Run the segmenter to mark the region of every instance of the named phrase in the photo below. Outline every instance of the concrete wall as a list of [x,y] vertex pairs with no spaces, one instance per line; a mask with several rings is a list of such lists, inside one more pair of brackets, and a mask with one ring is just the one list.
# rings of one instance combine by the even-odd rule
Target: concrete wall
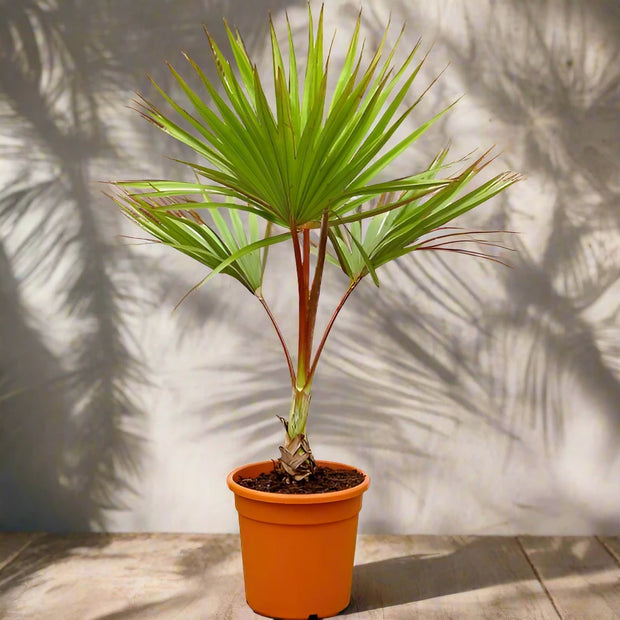
[[[462,256],[421,254],[379,271],[381,289],[362,285],[340,317],[316,378],[309,432],[316,456],[358,464],[373,477],[361,521],[362,531],[400,533],[620,533],[620,433],[619,276],[620,12],[616,2],[441,0],[434,2],[375,0],[363,3],[363,34],[370,50],[392,16],[391,43],[407,21],[403,55],[421,35],[423,51],[434,44],[414,96],[450,61],[450,66],[413,118],[415,123],[465,93],[449,118],[403,158],[394,173],[405,175],[450,141],[456,156],[497,144],[500,154],[492,169],[523,171],[528,180],[461,221],[467,227],[518,231],[506,241],[518,251],[507,254],[512,269]],[[173,175],[175,167],[164,157],[186,155],[126,107],[136,89],[152,95],[145,72],[170,85],[162,59],[183,67],[180,47],[209,63],[201,22],[222,41],[221,16],[238,25],[260,68],[268,70],[267,8],[282,34],[285,8],[304,45],[305,2],[190,1],[182,3],[163,0],[30,2],[0,4],[0,159],[0,500],[0,529],[235,531],[236,517],[223,476],[238,463],[275,457],[282,430],[274,415],[288,412],[289,385],[278,343],[258,303],[234,282],[217,278],[172,313],[176,301],[205,274],[200,267],[171,252],[117,236],[141,234],[121,219],[101,191],[99,180]],[[294,331],[295,289],[287,251],[275,251],[266,293],[288,336]],[[326,32],[338,31],[331,62],[336,66],[359,9],[358,1],[330,0],[326,9]],[[325,313],[347,283],[335,272],[326,280]]]

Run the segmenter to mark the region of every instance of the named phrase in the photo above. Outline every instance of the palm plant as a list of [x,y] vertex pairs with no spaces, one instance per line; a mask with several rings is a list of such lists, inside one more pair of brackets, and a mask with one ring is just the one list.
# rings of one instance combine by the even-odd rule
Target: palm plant
[[[323,9],[315,29],[310,11],[305,76],[300,76],[290,22],[287,29],[288,71],[274,28],[271,24],[271,49],[275,105],[270,105],[264,84],[246,49],[238,31],[226,30],[237,68],[237,74],[211,36],[207,33],[223,96],[197,63],[185,55],[208,97],[203,99],[171,65],[169,70],[193,107],[192,113],[154,83],[171,111],[165,112],[140,96],[137,110],[160,129],[193,150],[204,162],[180,161],[196,177],[194,181],[136,180],[116,182],[118,190],[112,197],[125,214],[159,242],[173,247],[211,269],[195,289],[220,272],[237,279],[264,307],[277,333],[287,362],[292,388],[292,400],[288,419],[280,418],[286,431],[277,468],[298,481],[310,475],[316,466],[306,435],[311,389],[319,359],[338,313],[361,280],[368,274],[378,286],[378,267],[417,250],[453,251],[502,262],[470,243],[490,244],[445,224],[501,192],[519,179],[515,173],[504,172],[470,190],[470,183],[491,160],[487,152],[455,174],[446,176],[448,149],[441,150],[422,171],[386,181],[379,179],[384,170],[448,111],[453,103],[403,137],[396,134],[427,91],[403,111],[399,110],[425,60],[416,61],[419,41],[400,66],[392,66],[403,35],[402,30],[393,48],[387,49],[388,28],[372,58],[366,62],[359,44],[360,20],[359,16],[330,100],[327,95],[329,54],[324,58]],[[292,245],[298,290],[298,334],[296,363],[262,291],[269,246],[284,243]],[[350,280],[315,347],[315,331],[324,266],[338,266]]]

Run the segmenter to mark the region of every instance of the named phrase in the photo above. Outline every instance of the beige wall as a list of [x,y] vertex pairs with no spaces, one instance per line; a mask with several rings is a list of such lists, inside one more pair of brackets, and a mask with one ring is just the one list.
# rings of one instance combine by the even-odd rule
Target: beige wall
[[[512,269],[468,259],[422,254],[380,271],[381,289],[362,285],[339,319],[318,372],[309,429],[315,455],[359,465],[373,477],[361,521],[362,531],[400,533],[620,533],[619,254],[618,179],[620,14],[614,2],[373,1],[364,3],[363,30],[369,49],[376,44],[391,14],[393,42],[406,19],[403,55],[421,35],[424,51],[434,44],[414,95],[450,61],[451,65],[412,120],[417,122],[464,93],[450,118],[402,160],[396,174],[404,174],[427,161],[433,150],[450,142],[456,156],[497,144],[496,171],[508,168],[523,172],[528,179],[461,222],[469,227],[518,231],[507,240],[517,251],[508,255]],[[16,88],[10,58],[0,65],[4,108],[21,121],[4,140],[19,144],[23,158],[7,157],[6,192],[61,178],[56,187],[0,207],[1,279],[0,419],[5,456],[0,456],[0,528],[84,529],[97,519],[112,530],[235,531],[237,519],[223,477],[238,463],[275,457],[281,429],[275,415],[287,413],[289,390],[285,363],[260,305],[232,281],[215,279],[172,314],[175,303],[203,275],[200,267],[158,247],[118,245],[115,234],[136,234],[100,196],[95,179],[166,175],[173,169],[163,158],[169,143],[124,107],[136,87],[146,89],[145,71],[163,77],[161,58],[180,64],[179,46],[208,59],[199,23],[217,31],[221,14],[240,25],[260,67],[269,70],[265,24],[267,3],[226,2],[185,3],[185,15],[172,14],[164,1],[158,14],[135,2],[135,31],[106,14],[109,24],[92,53],[122,41],[127,48],[113,48],[120,64],[80,85],[50,73],[69,93],[79,88],[84,113],[70,112],[62,98],[52,103],[45,80]],[[295,292],[286,251],[273,253],[274,275],[265,288],[275,312],[284,318],[295,305]],[[336,66],[360,3],[337,0],[326,3],[326,31],[338,30],[332,61]],[[276,24],[282,33],[284,5],[302,37],[307,17],[304,2],[271,3]],[[335,273],[326,280],[325,309],[333,306],[346,283]],[[62,236],[51,251],[44,248],[44,223]],[[65,139],[69,127],[85,136],[84,154],[76,157],[77,141]],[[36,104],[58,115],[38,123],[29,111]],[[67,36],[81,45],[77,22],[70,21]],[[282,320],[289,335],[295,328],[293,315]],[[104,499],[125,510],[101,510]],[[131,365],[139,376],[126,378]]]

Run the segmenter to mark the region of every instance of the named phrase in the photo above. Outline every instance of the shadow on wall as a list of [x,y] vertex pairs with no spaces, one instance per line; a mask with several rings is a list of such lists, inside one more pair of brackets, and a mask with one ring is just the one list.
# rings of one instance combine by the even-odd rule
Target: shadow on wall
[[44,515],[46,529],[54,530],[66,529],[83,530],[89,527],[89,519],[97,513],[90,497],[81,495],[62,483],[60,474],[64,469],[65,432],[71,426],[70,411],[63,386],[63,371],[58,359],[46,348],[36,330],[30,326],[28,314],[21,304],[18,287],[8,260],[0,245],[0,342],[2,346],[2,357],[0,361],[0,525],[1,529],[31,530],[40,529],[41,520]]
[[[468,3],[459,4],[468,27],[463,41],[447,30],[439,34],[482,117],[492,115],[513,147],[506,156],[512,169],[525,171],[530,179],[492,209],[476,215],[475,227],[521,231],[507,242],[518,250],[507,258],[513,269],[471,264],[438,256],[415,256],[379,273],[383,286],[380,296],[370,286],[358,289],[337,323],[318,372],[311,425],[312,435],[330,443],[357,447],[362,458],[379,449],[425,460],[443,458],[440,443],[462,424],[482,425],[490,430],[493,440],[505,446],[503,464],[505,468],[519,442],[537,442],[531,449],[554,460],[570,446],[566,429],[584,423],[601,429],[601,441],[583,458],[596,460],[601,472],[616,464],[620,440],[620,330],[618,322],[620,212],[619,208],[620,72],[618,66],[620,14],[615,3],[566,1],[554,3],[489,3],[484,17],[470,15]],[[245,441],[261,444],[269,436],[279,439],[272,415],[288,408],[287,388],[273,378],[286,376],[273,351],[272,363],[246,356],[236,392],[210,403],[210,411],[222,411],[220,430],[239,430]],[[608,530],[618,527],[604,518],[598,522],[595,504],[590,504],[587,520]],[[390,469],[397,479],[411,477],[400,459],[391,459]],[[224,411],[238,411],[235,421],[226,420]],[[417,11],[402,3],[403,15]],[[424,23],[424,7],[416,15]],[[369,25],[381,32],[384,24]]]
[[[133,127],[125,109],[130,89],[146,85],[146,70],[165,83],[167,71],[158,58],[177,59],[180,47],[207,49],[199,24],[205,20],[217,39],[223,36],[222,16],[255,36],[245,43],[252,47],[266,35],[255,26],[264,23],[262,6],[249,11],[247,2],[143,0],[133,2],[78,0],[53,4],[37,0],[1,0],[0,7],[0,106],[6,120],[0,132],[0,159],[4,162],[0,180],[0,310],[0,529],[66,531],[105,527],[104,510],[119,508],[118,496],[139,474],[141,455],[140,410],[133,395],[145,372],[127,333],[129,316],[147,309],[161,282],[139,282],[140,261],[112,239],[119,226],[109,203],[103,200],[93,182],[150,163],[152,133],[147,126]],[[29,298],[45,312],[26,311],[24,298]],[[126,142],[138,149],[137,158],[127,157]],[[274,12],[290,3],[277,0],[270,4]],[[51,298],[40,297],[43,288]]]
[[[479,421],[507,441],[507,459],[514,442],[531,429],[545,437],[548,450],[560,447],[575,388],[608,430],[600,459],[611,464],[620,440],[619,338],[617,289],[620,266],[617,249],[620,230],[618,172],[620,73],[616,61],[620,18],[615,1],[554,3],[488,3],[485,20],[469,18],[464,42],[446,30],[440,36],[478,108],[496,118],[518,145],[508,156],[510,167],[530,174],[529,187],[541,188],[541,195],[518,195],[510,202],[502,202],[476,226],[524,231],[515,241],[519,253],[511,271],[424,257],[379,274],[385,286],[380,302],[370,287],[358,290],[350,304],[359,321],[347,326],[345,309],[330,341],[317,379],[312,432],[326,442],[349,445],[370,457],[376,448],[426,463],[442,454],[430,448],[464,422]],[[53,7],[41,0],[0,1],[0,107],[8,119],[0,131],[0,156],[4,164],[0,187],[0,529],[83,530],[104,525],[104,509],[116,508],[131,479],[139,479],[143,433],[133,388],[149,374],[128,336],[130,318],[143,313],[179,280],[162,269],[155,282],[143,276],[153,272],[134,253],[112,242],[120,224],[91,181],[126,175],[128,170],[150,174],[162,137],[127,114],[124,107],[135,86],[149,92],[146,71],[171,92],[175,87],[159,59],[179,60],[179,48],[206,50],[200,22],[222,40],[221,15],[253,36],[245,44],[258,49],[264,40],[262,7],[249,11],[247,1],[75,0]],[[208,431],[237,431],[251,449],[272,437],[276,446],[281,432],[273,416],[288,409],[286,374],[275,339],[266,326],[261,334],[248,327],[247,336],[271,342],[267,360],[247,355],[233,367],[236,383],[210,403]],[[227,313],[207,296],[190,296],[182,320],[193,314],[224,322]],[[306,5],[302,1],[273,0],[271,10]],[[52,300],[36,297],[43,283],[53,292]],[[405,461],[393,458],[392,473],[398,478]],[[372,29],[376,14],[368,11],[365,24]],[[405,15],[415,11],[402,2]]]
[[501,206],[506,227],[523,231],[516,244],[519,252],[515,267],[505,278],[506,303],[485,317],[494,339],[479,339],[479,354],[486,353],[495,370],[488,369],[496,386],[510,377],[520,388],[510,396],[504,395],[498,403],[512,425],[535,424],[551,440],[562,441],[563,426],[576,390],[593,406],[592,414],[601,418],[609,432],[601,457],[609,463],[615,458],[620,437],[620,379],[618,371],[618,301],[620,221],[618,171],[620,155],[620,71],[618,67],[620,14],[616,3],[603,0],[585,5],[574,0],[553,3],[494,5],[484,25],[487,38],[476,37],[473,16],[470,23],[469,47],[465,49],[447,40],[474,97],[519,138],[522,166],[533,184],[553,195],[549,207],[539,214],[513,200]]
[[[617,466],[620,434],[619,298],[617,294],[620,274],[619,146],[620,74],[616,61],[620,48],[617,36],[620,15],[611,2],[584,3],[568,1],[558,3],[491,3],[486,21],[470,15],[465,44],[447,32],[441,35],[476,105],[500,121],[517,144],[507,156],[511,167],[530,175],[524,186],[542,188],[546,194],[532,195],[527,187],[518,187],[489,214],[483,210],[475,227],[521,231],[512,241],[518,253],[508,257],[512,270],[478,268],[434,257],[402,262],[390,283],[387,298],[361,294],[355,302],[368,318],[344,332],[337,349],[346,352],[352,374],[363,379],[355,384],[355,392],[370,404],[374,393],[390,394],[389,385],[406,386],[401,408],[420,420],[445,405],[464,424],[476,418],[498,432],[493,440],[507,445],[505,467],[517,442],[541,438],[536,450],[556,460],[561,456],[571,461],[571,476],[588,464],[598,476]],[[585,509],[576,499],[584,489],[570,486],[565,499],[575,512],[583,511],[592,526],[617,531],[618,521],[609,515],[599,520],[596,500]],[[377,361],[388,369],[384,383],[375,382]],[[364,360],[364,352],[371,351],[373,358]],[[465,17],[470,6],[462,2]],[[440,420],[430,425],[442,429]]]

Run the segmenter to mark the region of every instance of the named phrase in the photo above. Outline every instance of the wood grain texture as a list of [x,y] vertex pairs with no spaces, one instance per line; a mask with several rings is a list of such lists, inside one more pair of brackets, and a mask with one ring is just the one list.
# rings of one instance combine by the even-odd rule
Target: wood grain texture
[[522,537],[520,540],[526,553],[549,593],[564,620],[615,620],[620,618],[620,568],[617,562],[597,539],[581,537],[570,538],[550,537]]
[[4,533],[0,532],[0,572],[9,564],[29,545],[38,537],[42,535],[35,533]]
[[[383,620],[487,618],[497,619],[620,618],[619,565],[611,550],[620,551],[618,539],[503,538],[497,537],[362,536],[358,541],[352,603],[341,618]],[[37,536],[0,535],[0,552],[6,563],[0,573],[0,618],[15,620],[42,618],[49,620],[113,620],[117,619],[260,620],[245,603],[238,536],[230,535],[174,535],[170,534]],[[547,589],[556,603],[559,615],[548,596]]]
[[139,535],[122,535],[50,536],[31,545],[0,576],[0,617],[15,620],[38,618],[53,620],[101,620],[149,618],[162,619],[180,618],[247,620],[257,617],[247,607],[244,600],[238,537],[231,535],[188,535],[143,534]]
[[608,551],[610,555],[611,553],[620,567],[620,537],[604,537],[599,540]]
[[349,618],[385,619],[390,620],[415,618],[434,619],[460,618],[527,619],[557,619],[557,614],[514,538],[435,537],[421,536],[373,536],[360,538],[354,577],[352,604],[343,615]]

